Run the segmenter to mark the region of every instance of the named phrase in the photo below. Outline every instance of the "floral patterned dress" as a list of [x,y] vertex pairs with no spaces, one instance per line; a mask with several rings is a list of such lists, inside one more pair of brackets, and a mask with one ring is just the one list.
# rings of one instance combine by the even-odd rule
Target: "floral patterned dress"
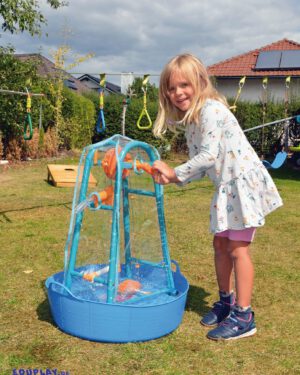
[[211,179],[216,188],[211,204],[210,217],[210,228],[212,233],[222,232],[228,229],[240,230],[251,227],[259,227],[265,224],[265,216],[282,205],[282,200],[272,179],[248,141],[237,120],[227,107],[219,101],[208,99],[201,110],[200,123],[187,125],[185,132],[191,160],[175,168],[175,173],[180,181],[179,185],[183,185],[193,180],[202,178],[206,175]]

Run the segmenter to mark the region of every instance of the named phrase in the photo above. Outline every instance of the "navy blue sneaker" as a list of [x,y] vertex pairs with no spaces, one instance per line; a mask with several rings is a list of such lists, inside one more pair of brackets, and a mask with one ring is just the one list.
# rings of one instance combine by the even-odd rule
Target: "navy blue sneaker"
[[242,311],[236,307],[232,311],[229,316],[214,329],[208,332],[207,337],[213,340],[231,340],[243,338],[251,336],[257,332],[254,317],[254,313],[250,308],[245,311]]
[[219,292],[220,297],[219,301],[214,303],[212,309],[204,316],[200,322],[203,326],[211,327],[216,325],[223,321],[230,313],[235,303],[235,298],[234,293],[232,293],[228,296],[224,293],[223,292]]

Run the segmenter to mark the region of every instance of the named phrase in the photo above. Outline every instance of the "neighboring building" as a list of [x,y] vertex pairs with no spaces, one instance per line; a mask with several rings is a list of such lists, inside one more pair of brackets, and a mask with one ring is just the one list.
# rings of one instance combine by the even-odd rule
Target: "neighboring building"
[[[208,69],[209,74],[216,79],[216,88],[228,98],[235,98],[239,88],[239,83],[242,77],[246,76],[246,80],[241,92],[239,100],[246,100],[256,102],[262,100],[263,95],[263,91],[267,90],[267,95],[269,100],[280,101],[284,101],[287,89],[290,97],[295,96],[300,97],[300,43],[295,42],[287,39],[282,40],[246,53],[209,66]],[[265,90],[263,87],[263,79],[268,77],[268,82]],[[291,77],[290,85],[286,81],[287,77]]]
[[132,85],[134,81],[134,74],[133,72],[130,72],[126,73],[122,73],[121,76],[121,90],[122,94],[127,95],[130,90],[130,88]]
[[[40,76],[54,79],[59,76],[60,72],[55,66],[55,64],[48,59],[43,56],[39,54],[33,54],[15,54],[14,56],[18,59],[22,61],[32,60],[37,62],[37,72]],[[63,73],[64,77],[64,85],[69,88],[79,93],[81,93],[89,91],[88,87],[87,87],[81,82],[70,74],[64,71]]]
[[[100,88],[99,83],[100,85],[100,75],[99,78],[89,74],[85,74],[79,77],[78,76],[78,80],[87,87],[92,90],[98,92],[99,88]],[[105,95],[110,94],[121,94],[121,87],[112,83],[106,81],[104,91]]]

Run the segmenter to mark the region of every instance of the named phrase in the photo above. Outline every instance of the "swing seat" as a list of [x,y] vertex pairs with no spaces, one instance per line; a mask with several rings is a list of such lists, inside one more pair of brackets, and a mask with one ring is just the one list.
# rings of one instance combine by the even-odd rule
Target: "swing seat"
[[284,163],[287,157],[287,153],[284,151],[280,152],[278,152],[275,157],[274,161],[271,164],[269,161],[265,160],[262,161],[264,166],[268,169],[276,169],[281,167]]

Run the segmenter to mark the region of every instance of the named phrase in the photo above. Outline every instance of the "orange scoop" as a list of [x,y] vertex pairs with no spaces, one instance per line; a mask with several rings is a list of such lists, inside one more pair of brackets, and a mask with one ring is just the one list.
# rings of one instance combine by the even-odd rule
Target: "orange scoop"
[[[103,268],[97,271],[89,272],[85,272],[83,275],[83,279],[84,279],[90,282],[94,282],[94,278],[97,277],[101,276],[109,272],[109,265],[108,265]],[[118,272],[121,272],[121,266],[119,263],[118,268]]]
[[94,271],[96,272],[87,273],[83,275],[83,278],[88,281],[90,282],[94,282],[94,278],[98,276],[99,276],[97,271]]

